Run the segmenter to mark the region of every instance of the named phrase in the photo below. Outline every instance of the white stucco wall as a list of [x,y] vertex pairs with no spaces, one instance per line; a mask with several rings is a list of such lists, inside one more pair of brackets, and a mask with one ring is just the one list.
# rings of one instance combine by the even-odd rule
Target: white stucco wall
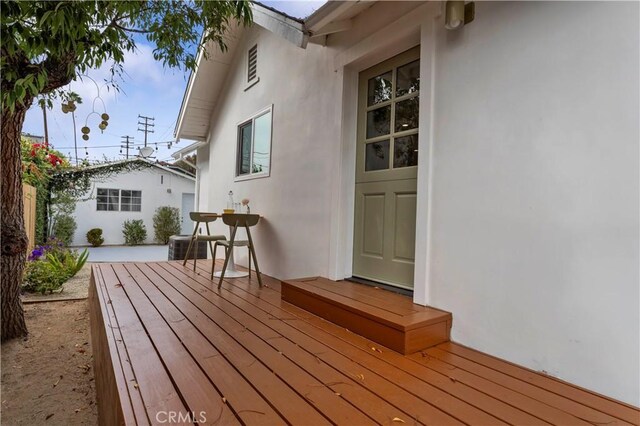
[[430,303],[454,313],[453,339],[479,349],[638,405],[640,401],[639,232],[639,127],[638,3],[558,2],[476,3],[476,20],[459,34],[439,30],[436,44],[434,146]]
[[[195,183],[193,179],[189,179],[161,169],[154,167],[147,169],[117,174],[93,183],[91,189],[83,201],[78,202],[74,214],[77,224],[77,229],[74,235],[73,244],[78,246],[87,245],[86,233],[93,228],[103,228],[104,245],[119,245],[124,244],[122,229],[124,220],[143,219],[147,232],[146,243],[154,243],[153,216],[158,207],[167,206],[182,208],[182,193],[195,193]],[[142,203],[141,212],[103,211],[97,211],[96,188],[103,188],[133,190],[142,190]],[[187,215],[186,220],[190,220]]]
[[[238,52],[244,52],[258,41],[258,72],[259,82],[246,91],[246,74],[242,71],[230,74],[213,120],[221,125],[213,126],[209,141],[209,176],[202,175],[201,188],[201,206],[207,206],[208,211],[220,211],[226,207],[229,191],[233,190],[236,202],[249,197],[252,211],[265,216],[254,235],[260,267],[266,274],[281,277],[294,277],[302,275],[327,275],[329,217],[327,209],[331,198],[331,189],[327,178],[332,172],[330,162],[324,161],[328,154],[339,149],[340,120],[339,111],[333,103],[340,95],[338,78],[332,70],[322,47],[312,44],[305,50],[296,47],[273,34],[255,25],[240,44]],[[234,182],[237,129],[237,125],[273,103],[273,120],[271,156],[271,177]],[[239,264],[246,264],[245,250],[239,250],[236,258]],[[228,229],[219,221],[214,224],[216,231],[228,234]],[[243,70],[245,55],[236,58],[236,66]],[[200,149],[198,159],[200,168],[207,159],[200,159]]]
[[[440,16],[432,30],[426,12],[415,3],[377,4],[355,19],[353,30],[329,37],[326,47],[310,44],[305,51],[256,26],[246,32],[212,120],[208,157],[198,155],[201,168],[200,210],[221,211],[231,189],[238,200],[250,197],[252,210],[265,216],[255,233],[261,270],[279,278],[320,275],[342,278],[349,274],[353,213],[354,82],[359,71],[419,43],[425,46],[421,90],[419,197],[422,224],[417,243],[424,258],[418,260],[426,272],[415,286],[422,300],[453,313],[453,340],[553,375],[636,405],[640,404],[639,212],[638,3],[476,2],[476,20],[459,32],[446,31]],[[237,124],[273,103],[272,172],[268,178],[234,182]],[[260,83],[245,91],[244,53],[258,41]],[[241,250],[237,262],[246,264]],[[219,233],[227,230],[217,223]]]

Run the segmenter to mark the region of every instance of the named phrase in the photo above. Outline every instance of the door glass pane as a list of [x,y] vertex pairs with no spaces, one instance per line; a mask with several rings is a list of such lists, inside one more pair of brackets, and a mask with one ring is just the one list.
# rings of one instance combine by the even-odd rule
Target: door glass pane
[[270,158],[271,132],[271,113],[269,112],[254,120],[255,126],[253,158],[252,173],[265,173],[269,172]]
[[367,105],[370,106],[391,99],[392,89],[392,72],[389,71],[381,75],[368,80],[368,98]]
[[419,96],[415,96],[415,97],[396,103],[395,108],[395,131],[398,132],[417,128],[419,124]]
[[418,60],[397,68],[397,81],[396,96],[402,96],[406,94],[419,91],[420,77],[419,60]]
[[251,138],[252,130],[252,123],[250,122],[246,124],[239,127],[239,140],[237,164],[237,176],[247,174],[250,172]]
[[365,171],[370,171],[388,169],[389,167],[389,139],[384,141],[370,143],[366,145],[365,162]]
[[403,167],[416,166],[418,163],[418,134],[396,138],[394,142],[394,168],[399,168]]
[[391,106],[387,106],[367,112],[367,125],[366,138],[372,138],[378,136],[386,135],[390,133],[390,116]]

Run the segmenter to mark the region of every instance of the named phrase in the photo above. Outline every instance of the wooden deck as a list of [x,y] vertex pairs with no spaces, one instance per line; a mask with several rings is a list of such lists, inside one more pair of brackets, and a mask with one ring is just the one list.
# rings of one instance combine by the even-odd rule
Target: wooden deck
[[286,301],[398,352],[404,354],[411,354],[445,342],[449,341],[452,322],[452,314],[444,311],[414,304],[411,298],[379,288],[345,281],[333,281],[320,277],[292,280],[284,280],[281,284],[281,299]]
[[210,263],[202,260],[196,273],[176,262],[113,264],[94,264],[90,296],[97,394],[101,424],[157,424],[167,422],[173,414],[173,423],[228,424],[262,425],[267,424],[311,425],[320,424],[358,425],[373,424],[479,424],[484,425],[517,424],[606,425],[640,423],[638,409],[453,343],[447,342],[407,357],[281,300],[279,281],[265,276],[263,289],[246,278],[226,280],[221,291],[208,279]]

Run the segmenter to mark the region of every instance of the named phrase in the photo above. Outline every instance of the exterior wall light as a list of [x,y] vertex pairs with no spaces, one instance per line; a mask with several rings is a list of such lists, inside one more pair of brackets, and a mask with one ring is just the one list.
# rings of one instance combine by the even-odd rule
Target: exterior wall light
[[473,2],[466,4],[464,0],[459,1],[457,0],[448,0],[445,5],[445,28],[452,30],[456,30],[473,21],[475,16],[475,3]]

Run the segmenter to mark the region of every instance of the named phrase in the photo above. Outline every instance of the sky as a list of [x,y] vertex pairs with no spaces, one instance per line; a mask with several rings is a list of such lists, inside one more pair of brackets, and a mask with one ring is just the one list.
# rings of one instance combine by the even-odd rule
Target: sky
[[[132,136],[134,144],[144,144],[144,133],[138,130],[139,115],[154,118],[153,133],[148,134],[148,145],[157,149],[153,157],[160,161],[172,161],[171,154],[191,142],[172,143],[170,149],[168,142],[174,140],[174,129],[190,72],[174,69],[164,69],[161,63],[154,60],[152,54],[152,46],[144,40],[137,43],[137,51],[125,53],[123,80],[118,82],[119,92],[104,84],[110,76],[108,64],[87,73],[88,77],[72,82],[67,89],[78,93],[83,101],[75,111],[78,160],[87,159],[91,162],[100,161],[105,157],[111,160],[124,159],[125,150],[120,147],[124,136]],[[60,100],[55,100],[52,109],[47,110],[49,142],[75,164],[74,131],[72,113],[62,113]],[[266,5],[275,8],[295,17],[304,18],[320,7],[325,1],[307,0],[293,1],[262,1]],[[43,110],[35,103],[25,117],[23,132],[43,136],[44,132]],[[105,112],[110,116],[108,126],[102,133],[98,127],[101,120],[99,115]],[[91,129],[88,142],[82,139],[81,128],[86,125]],[[130,158],[137,153],[137,146],[129,152]]]

